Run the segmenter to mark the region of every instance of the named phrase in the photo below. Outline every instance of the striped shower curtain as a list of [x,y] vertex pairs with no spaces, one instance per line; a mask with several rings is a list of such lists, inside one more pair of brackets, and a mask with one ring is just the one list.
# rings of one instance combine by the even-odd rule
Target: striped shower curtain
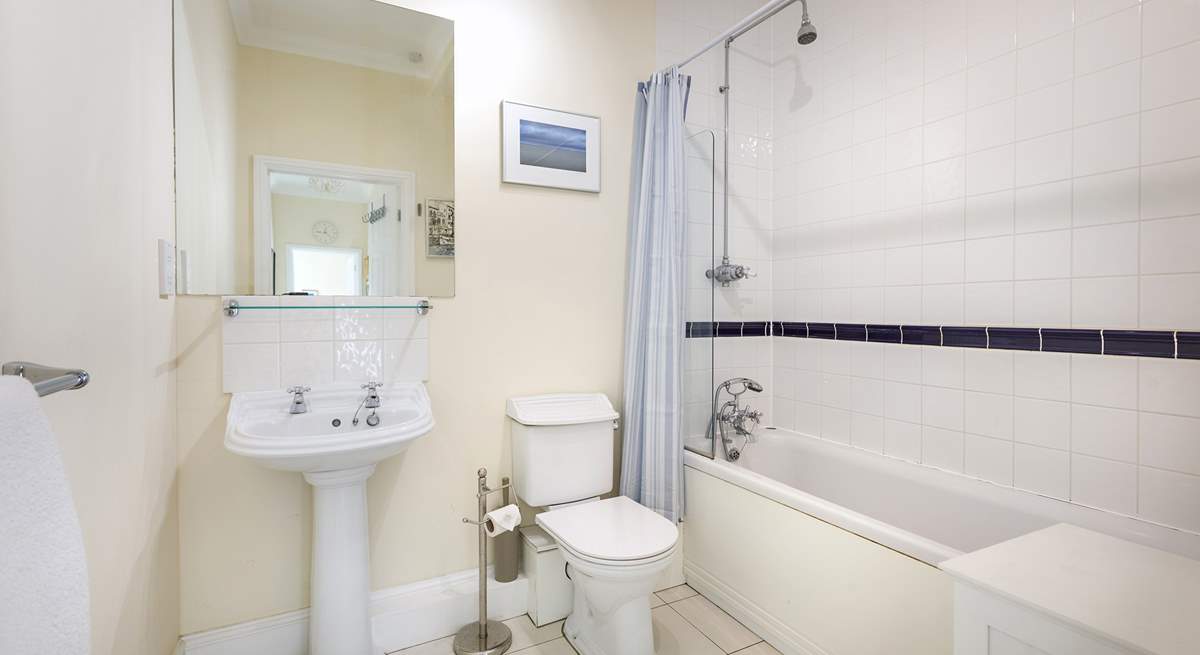
[[683,515],[682,384],[686,241],[684,119],[691,78],[672,68],[638,84],[630,202],[624,365],[624,440],[620,492],[676,522]]

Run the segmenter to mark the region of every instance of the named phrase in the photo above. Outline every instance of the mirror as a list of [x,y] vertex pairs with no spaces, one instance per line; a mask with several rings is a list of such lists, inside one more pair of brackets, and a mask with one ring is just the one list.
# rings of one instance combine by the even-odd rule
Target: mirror
[[179,294],[260,295],[300,294],[392,296],[452,296],[454,292],[454,33],[452,21],[373,0],[174,0],[174,36],[177,288]]

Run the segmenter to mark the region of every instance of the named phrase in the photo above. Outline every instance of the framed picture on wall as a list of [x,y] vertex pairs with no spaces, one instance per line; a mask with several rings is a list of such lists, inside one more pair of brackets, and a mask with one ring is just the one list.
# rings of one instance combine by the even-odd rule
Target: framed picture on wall
[[454,200],[427,199],[426,204],[426,252],[428,258],[453,258],[455,254]]
[[560,111],[505,101],[502,105],[502,182],[593,192],[600,192],[600,121],[598,117]]

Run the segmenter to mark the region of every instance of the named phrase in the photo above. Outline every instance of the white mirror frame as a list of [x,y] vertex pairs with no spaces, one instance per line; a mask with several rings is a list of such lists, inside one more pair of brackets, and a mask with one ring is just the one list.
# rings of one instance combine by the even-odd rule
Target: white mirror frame
[[398,206],[402,208],[407,227],[401,231],[400,250],[409,255],[402,259],[402,292],[393,295],[413,295],[415,291],[415,265],[416,185],[415,174],[411,172],[259,155],[254,155],[253,160],[254,252],[254,291],[256,295],[272,295],[273,264],[271,254],[273,243],[273,220],[270,183],[270,174],[274,172],[321,177],[346,178],[375,184],[394,185],[401,191]]

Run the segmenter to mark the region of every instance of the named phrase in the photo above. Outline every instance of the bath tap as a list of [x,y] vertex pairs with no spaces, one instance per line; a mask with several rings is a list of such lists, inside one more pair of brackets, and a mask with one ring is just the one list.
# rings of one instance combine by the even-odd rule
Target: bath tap
[[285,391],[294,395],[289,410],[289,414],[302,414],[307,413],[309,409],[304,393],[311,391],[311,387],[305,386],[292,386]]
[[[715,449],[716,432],[720,433],[723,450],[730,461],[735,461],[741,457],[741,451],[734,445],[733,437],[726,435],[725,425],[732,425],[735,435],[745,438],[747,444],[756,441],[753,431],[761,419],[763,412],[740,406],[740,396],[747,391],[758,393],[763,391],[763,386],[755,380],[744,377],[728,379],[719,385],[714,392],[712,410],[706,435]],[[717,404],[722,390],[733,397],[718,408]]]

